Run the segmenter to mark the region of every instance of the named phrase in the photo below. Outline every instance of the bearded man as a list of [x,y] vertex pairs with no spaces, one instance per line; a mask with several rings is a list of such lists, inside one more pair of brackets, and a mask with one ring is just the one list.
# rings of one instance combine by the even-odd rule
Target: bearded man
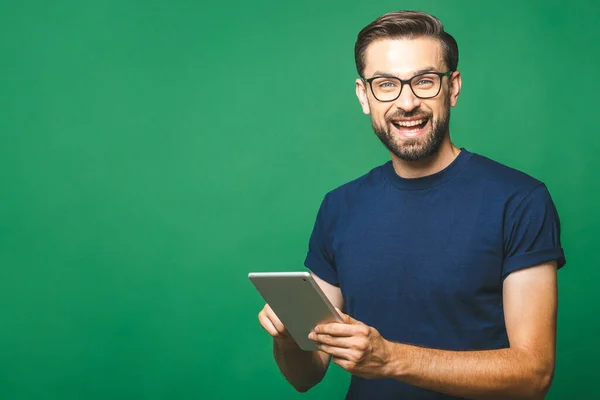
[[356,93],[363,112],[370,116],[375,134],[389,151],[392,160],[326,194],[318,212],[305,264],[332,303],[339,309],[344,321],[317,325],[308,337],[318,345],[318,351],[302,352],[268,305],[258,314],[261,325],[274,339],[274,357],[283,374],[298,391],[306,391],[322,380],[331,360],[352,374],[346,399],[543,399],[551,384],[555,365],[557,301],[557,270],[566,263],[561,243],[559,217],[546,186],[537,179],[452,144],[449,129],[450,109],[456,106],[461,89],[457,43],[437,18],[422,12],[404,11],[385,14],[360,31],[354,48],[357,70]]

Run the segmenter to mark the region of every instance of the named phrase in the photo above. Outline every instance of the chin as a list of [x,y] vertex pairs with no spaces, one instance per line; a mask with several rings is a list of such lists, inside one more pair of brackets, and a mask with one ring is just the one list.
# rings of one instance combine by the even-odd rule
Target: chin
[[422,161],[430,158],[440,151],[442,141],[435,142],[431,139],[430,133],[419,138],[405,140],[399,143],[397,142],[392,146],[387,148],[398,158],[405,161]]

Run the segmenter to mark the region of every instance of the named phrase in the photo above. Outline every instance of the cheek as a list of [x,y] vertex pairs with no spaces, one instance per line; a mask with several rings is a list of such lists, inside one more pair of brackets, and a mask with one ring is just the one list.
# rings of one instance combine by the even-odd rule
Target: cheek
[[425,113],[431,115],[435,119],[439,118],[443,113],[444,107],[443,101],[442,101],[432,103],[430,102],[426,103],[422,103],[420,109]]
[[385,118],[386,116],[390,111],[390,107],[381,105],[375,105],[371,102],[371,114],[372,118],[383,123],[385,122]]

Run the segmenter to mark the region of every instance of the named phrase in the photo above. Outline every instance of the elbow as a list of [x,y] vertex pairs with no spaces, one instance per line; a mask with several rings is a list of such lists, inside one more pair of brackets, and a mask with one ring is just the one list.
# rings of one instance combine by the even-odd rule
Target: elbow
[[307,392],[319,383],[320,383],[324,376],[323,375],[325,374],[320,374],[313,376],[310,380],[302,382],[294,382],[290,381],[290,382],[296,391],[300,393],[304,393]]
[[533,399],[538,400],[542,400],[546,398],[546,396],[550,389],[552,383],[553,377],[553,373],[548,373],[550,374],[544,375],[545,376],[539,378],[539,382],[537,386],[537,390]]
[[522,349],[514,348],[516,359],[519,367],[514,369],[515,386],[513,388],[513,394],[510,398],[525,400],[544,400],[551,386],[553,380],[555,369],[555,356],[554,352],[549,352],[533,351],[529,349],[521,348]]
[[304,393],[311,389],[314,386],[302,385],[294,385],[295,390],[300,393]]
[[533,400],[543,400],[550,389],[554,375],[554,363],[549,362],[538,365],[534,370],[529,381],[530,382],[525,382],[528,392],[529,392],[527,398]]
[[288,380],[297,392],[301,393],[305,393],[307,392],[318,384],[323,378],[323,374],[315,374],[312,378],[307,380],[294,382],[288,379]]
[[315,383],[308,384],[304,383],[292,383],[292,385],[297,392],[302,393],[308,392],[309,390],[315,386],[319,382],[315,382]]

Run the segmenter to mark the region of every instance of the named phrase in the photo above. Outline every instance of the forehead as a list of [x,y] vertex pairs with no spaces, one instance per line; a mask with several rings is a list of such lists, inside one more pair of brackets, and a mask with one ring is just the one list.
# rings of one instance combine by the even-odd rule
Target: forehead
[[443,54],[440,42],[436,38],[422,37],[421,38],[403,39],[380,39],[373,42],[368,46],[365,55],[365,63],[364,76],[368,78],[376,71],[388,73],[402,77],[409,78],[416,71],[432,66],[435,70],[444,72],[444,65]]

